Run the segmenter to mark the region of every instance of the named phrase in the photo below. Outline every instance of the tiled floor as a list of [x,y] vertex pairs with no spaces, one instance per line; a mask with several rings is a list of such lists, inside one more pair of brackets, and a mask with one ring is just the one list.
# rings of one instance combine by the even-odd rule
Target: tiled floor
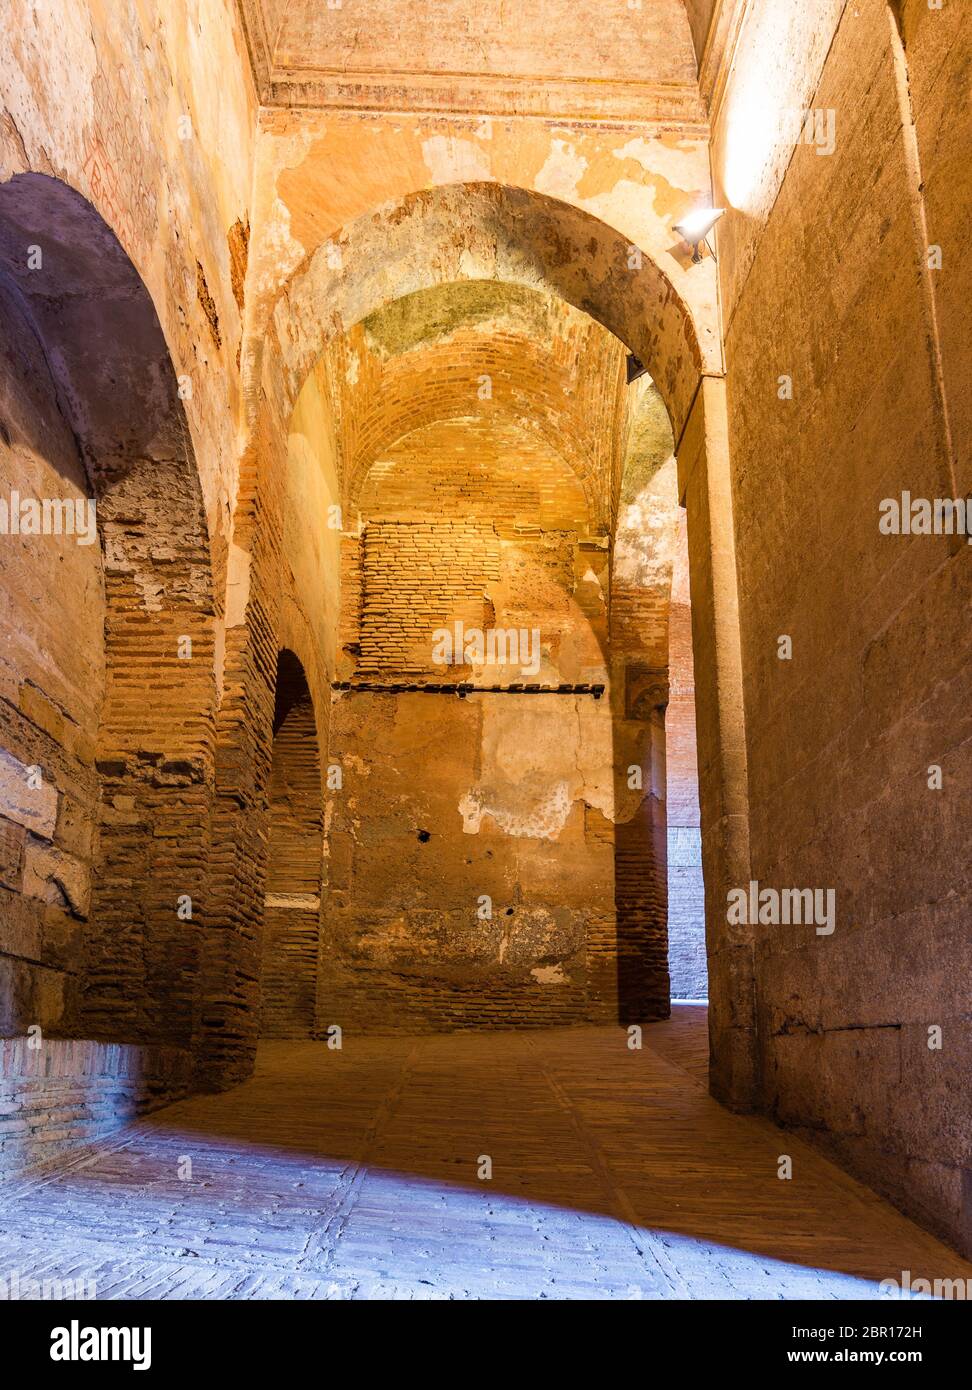
[[[538,1298],[832,1298],[876,1296],[883,1278],[971,1276],[971,1267],[813,1152],[764,1121],[732,1115],[709,1098],[704,1088],[705,1010],[683,1007],[671,1023],[646,1027],[644,1050],[629,1052],[622,1028],[405,1038],[348,1037],[339,1053],[309,1042],[267,1044],[251,1081],[225,1094],[192,1099],[162,1111],[103,1145],[84,1163],[0,1193],[0,1277],[93,1280],[99,1298]],[[793,1157],[793,1180],[779,1180],[776,1160],[784,1151]],[[479,1178],[484,1156],[491,1160],[492,1178]]]

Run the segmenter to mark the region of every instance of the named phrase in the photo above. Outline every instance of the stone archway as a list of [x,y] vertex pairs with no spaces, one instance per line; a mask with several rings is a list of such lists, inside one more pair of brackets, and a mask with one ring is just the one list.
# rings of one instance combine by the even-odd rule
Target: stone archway
[[260,925],[237,908],[239,879],[250,881],[261,851],[253,809],[265,805],[273,702],[273,635],[280,592],[280,541],[286,426],[302,386],[329,342],[390,300],[448,281],[495,280],[537,288],[566,300],[608,328],[648,368],[669,413],[680,461],[680,492],[689,514],[697,666],[709,674],[700,684],[704,846],[713,984],[713,1088],[724,1098],[745,1106],[752,1096],[754,1053],[751,940],[729,940],[725,924],[725,890],[748,871],[746,787],[737,602],[724,383],[717,344],[700,345],[690,313],[658,265],[633,249],[619,232],[572,206],[526,190],[487,183],[437,187],[358,219],[319,250],[292,276],[273,311],[266,337],[247,365],[250,433],[244,456],[234,538],[239,590],[247,596],[227,634],[227,690],[222,718],[232,743],[220,792],[219,857],[227,876],[218,893],[226,912],[209,996],[216,995],[207,1065],[214,1085],[247,1075],[253,1050],[254,942]]
[[[345,769],[346,786],[329,800],[328,835],[332,876],[322,990],[347,1027],[389,1030],[532,1026],[616,1017],[616,948],[611,896],[611,715],[606,699],[606,550],[595,535],[585,490],[568,461],[534,432],[518,426],[501,405],[491,418],[465,415],[418,425],[375,459],[355,500],[360,530],[344,539],[348,556],[342,643],[348,669],[334,701],[330,759]],[[451,645],[458,630],[472,645]]]
[[676,439],[680,437],[703,373],[721,374],[718,344],[699,340],[691,313],[659,266],[611,226],[569,204],[528,190],[491,183],[445,185],[410,195],[396,206],[358,218],[320,248],[295,272],[277,301],[264,340],[247,366],[248,393],[253,409],[278,372],[285,414],[292,407],[307,376],[328,341],[391,300],[447,282],[493,280],[545,290],[590,315],[617,336],[648,369],[669,410]]
[[[192,1038],[213,768],[215,689],[210,551],[197,468],[174,369],[151,297],[117,238],[90,203],[68,186],[49,176],[25,172],[0,185],[0,269],[43,358],[61,427],[72,435],[78,473],[71,483],[93,501],[102,563],[104,682],[94,737],[68,710],[36,694],[26,717],[49,736],[37,759],[50,778],[55,816],[50,843],[35,857],[38,875],[65,899],[72,927],[58,947],[72,995],[55,1026],[66,1035],[189,1046]],[[53,585],[66,627],[97,603],[94,576],[87,591]]]

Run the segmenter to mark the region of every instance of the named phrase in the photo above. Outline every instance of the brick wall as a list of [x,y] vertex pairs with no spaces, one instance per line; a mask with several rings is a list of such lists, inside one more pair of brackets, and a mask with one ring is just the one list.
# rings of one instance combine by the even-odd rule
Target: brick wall
[[[13,1036],[36,1024],[46,1031],[78,1026],[83,927],[89,913],[98,799],[94,754],[104,681],[104,592],[100,545],[78,546],[73,537],[0,535],[0,603],[4,640],[0,647],[0,1036]],[[10,284],[0,279],[0,497],[8,505],[13,491],[26,498],[87,497],[87,481],[72,433],[59,411],[56,390],[35,331]],[[54,593],[76,597],[75,611],[49,602]]]
[[188,1050],[46,1039],[36,1049],[32,1038],[0,1039],[0,1181],[41,1168],[69,1154],[75,1155],[81,1146],[111,1134],[125,1122],[183,1097],[191,1087],[192,1059]]
[[[239,345],[254,105],[233,16],[219,0],[193,7],[205,45],[187,44],[184,6],[162,5],[120,14],[80,3],[66,20],[11,0],[0,76],[0,277],[16,282],[16,310],[0,285],[0,494],[98,498],[98,536],[93,546],[0,537],[0,979],[0,1036],[9,1035],[3,1069],[17,1068],[10,1049],[29,1027],[40,1027],[47,1056],[58,1049],[55,1107],[45,1119],[45,1083],[31,1072],[28,1129],[1,1156],[4,1171],[30,1159],[36,1136],[55,1149],[62,1139],[109,1128],[146,1102],[177,1093],[152,1059],[165,1039],[187,1044],[192,1034],[198,941],[205,909],[216,653],[214,638],[236,460]],[[219,103],[207,99],[214,63],[224,73]],[[24,795],[26,767],[42,772],[44,789]],[[193,921],[179,921],[177,903],[193,900]],[[191,121],[192,159],[182,138],[186,113]],[[192,640],[192,658],[178,656],[180,638]],[[39,247],[43,260],[27,268],[29,247]],[[120,1049],[85,1040],[94,1036],[118,1041]]]
[[[362,583],[357,672],[362,676],[381,674],[427,675],[432,669],[432,635],[436,629],[458,622],[481,629],[489,625],[486,602],[487,589],[500,580],[500,540],[493,528],[486,523],[434,520],[423,522],[375,521],[367,523],[362,539]],[[458,671],[441,672],[442,678],[457,679]]]
[[[4,473],[11,495],[55,502],[72,495],[97,508],[89,545],[64,535],[3,536],[10,621],[20,626],[20,686],[5,700],[12,821],[24,824],[16,790],[28,774],[44,781],[33,797],[34,832],[19,846],[8,831],[8,880],[27,900],[9,910],[23,934],[42,903],[44,920],[5,966],[13,985],[8,1028],[29,1008],[46,1029],[127,1041],[189,1043],[192,1028],[197,940],[207,848],[215,693],[212,573],[198,473],[188,439],[174,372],[152,302],[124,250],[88,203],[54,179],[26,172],[0,188],[0,243],[4,247],[42,226],[47,258],[34,272],[7,258],[0,269],[20,301],[18,343],[10,352]],[[49,614],[37,614],[38,585],[45,581],[62,602]],[[22,389],[28,366],[35,382],[33,401]],[[82,647],[72,640],[71,622],[77,611]],[[59,628],[50,646],[38,641]]]

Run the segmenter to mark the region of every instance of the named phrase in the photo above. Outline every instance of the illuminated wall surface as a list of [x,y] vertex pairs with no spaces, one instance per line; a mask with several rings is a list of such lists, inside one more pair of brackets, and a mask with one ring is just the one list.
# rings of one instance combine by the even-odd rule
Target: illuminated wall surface
[[[968,858],[972,441],[969,228],[972,26],[960,0],[632,0],[504,4],[199,0],[50,7],[8,0],[0,75],[0,1176],[28,1182],[0,1262],[28,1243],[47,1253],[25,1280],[84,1266],[106,1297],[137,1284],[201,1296],[824,1297],[875,1293],[884,1277],[964,1277],[972,1250]],[[156,1124],[116,1151],[109,1139],[149,1110]],[[134,1265],[128,1231],[169,1232]],[[263,1247],[267,1210],[284,1234]]]

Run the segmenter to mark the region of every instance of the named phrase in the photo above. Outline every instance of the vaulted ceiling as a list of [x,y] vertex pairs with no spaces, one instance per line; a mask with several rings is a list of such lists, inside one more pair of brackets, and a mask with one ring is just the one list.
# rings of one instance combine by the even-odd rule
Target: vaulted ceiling
[[686,112],[698,96],[698,69],[716,0],[543,0],[479,0],[475,6],[456,0],[420,5],[404,0],[336,0],[334,9],[322,0],[239,0],[261,99],[265,105],[364,106],[384,110],[479,110],[485,113],[638,116],[658,113],[660,104]]

